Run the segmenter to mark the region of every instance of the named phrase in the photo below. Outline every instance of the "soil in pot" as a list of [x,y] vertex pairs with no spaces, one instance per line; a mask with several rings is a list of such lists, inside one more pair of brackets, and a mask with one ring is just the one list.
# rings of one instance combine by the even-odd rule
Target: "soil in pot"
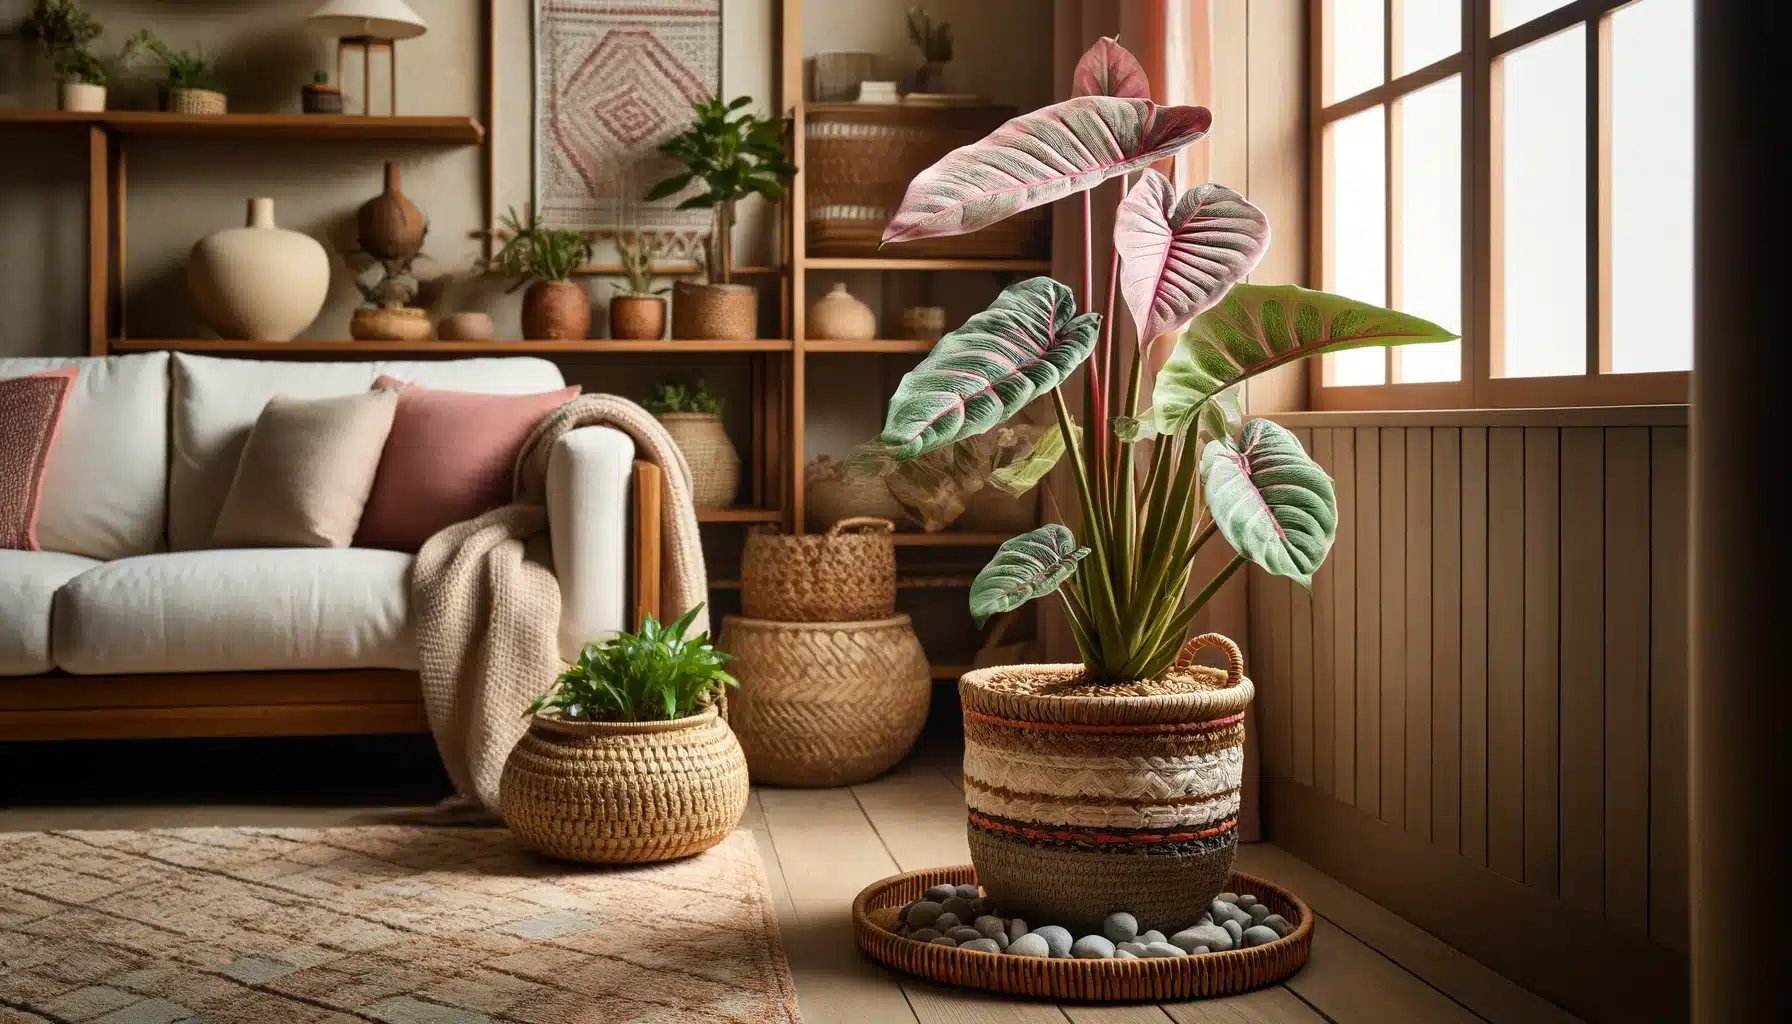
[[617,295],[611,299],[608,313],[611,338],[619,340],[659,340],[664,336],[666,324],[666,300],[659,296]]
[[532,340],[584,340],[590,335],[591,307],[589,294],[582,285],[564,281],[536,281],[525,291],[521,319],[524,338]]

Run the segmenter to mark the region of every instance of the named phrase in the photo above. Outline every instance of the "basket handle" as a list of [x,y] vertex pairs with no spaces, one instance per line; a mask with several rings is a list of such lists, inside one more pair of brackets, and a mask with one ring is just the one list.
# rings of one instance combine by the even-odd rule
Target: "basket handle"
[[1243,678],[1245,665],[1242,652],[1234,641],[1220,633],[1206,633],[1194,637],[1187,641],[1174,660],[1177,667],[1187,667],[1193,664],[1195,656],[1200,650],[1209,647],[1221,647],[1227,655],[1227,687],[1237,686]]
[[885,532],[894,532],[895,524],[890,520],[878,517],[862,516],[855,516],[841,519],[835,522],[827,532],[827,536],[836,537],[844,530],[856,527],[879,527]]

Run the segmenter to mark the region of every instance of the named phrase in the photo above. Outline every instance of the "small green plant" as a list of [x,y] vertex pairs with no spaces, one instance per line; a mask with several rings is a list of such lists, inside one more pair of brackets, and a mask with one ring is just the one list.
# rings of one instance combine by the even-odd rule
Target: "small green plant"
[[191,53],[173,48],[145,28],[130,38],[125,47],[126,60],[139,48],[146,50],[163,68],[165,75],[164,88],[170,91],[185,90],[224,91],[215,61],[206,59],[202,51]]
[[697,606],[666,627],[649,615],[638,633],[621,633],[606,642],[586,644],[577,662],[559,675],[552,689],[531,703],[524,716],[552,710],[571,720],[602,722],[664,721],[688,717],[710,707],[727,687],[740,684],[722,668],[731,656],[714,649],[706,632],[691,638],[684,636],[702,605]]
[[658,387],[644,403],[645,408],[655,415],[689,413],[720,415],[723,409],[723,401],[709,393],[702,378],[687,386],[677,381],[668,381]]
[[105,65],[88,47],[103,33],[102,25],[76,0],[39,0],[21,27],[23,36],[37,43],[41,51],[50,62],[53,74],[60,81],[93,85],[106,85],[107,73]]
[[623,273],[624,281],[615,285],[620,294],[632,297],[650,297],[668,294],[669,288],[653,289],[654,265],[666,248],[662,242],[637,232],[631,235],[617,230],[615,240]]
[[755,193],[772,202],[781,201],[798,169],[787,160],[790,119],[758,116],[743,109],[753,101],[744,95],[726,103],[719,99],[704,99],[693,104],[695,119],[690,127],[661,144],[659,152],[684,164],[687,170],[655,184],[646,195],[650,202],[669,198],[699,179],[707,189],[678,203],[678,209],[714,208],[715,230],[709,248],[709,271],[712,282],[730,283],[732,234],[737,201]]
[[313,73],[312,82],[313,87],[322,88],[329,86],[329,74],[327,70],[319,69]]
[[943,63],[953,60],[953,35],[951,25],[945,22],[935,23],[929,13],[922,6],[909,7],[906,13],[908,31],[911,41],[919,50],[926,61]]
[[532,215],[526,227],[512,207],[501,220],[499,230],[493,234],[504,243],[487,264],[490,271],[516,279],[510,292],[530,281],[564,282],[569,280],[578,269],[591,261],[591,245],[582,234],[574,230],[545,228],[541,216]]

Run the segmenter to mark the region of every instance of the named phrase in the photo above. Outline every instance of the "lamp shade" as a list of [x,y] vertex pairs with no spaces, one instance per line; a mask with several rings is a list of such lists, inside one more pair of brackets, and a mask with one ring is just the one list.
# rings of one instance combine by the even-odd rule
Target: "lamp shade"
[[426,23],[402,0],[329,0],[305,20],[307,27],[317,34],[328,37],[365,36],[380,39],[399,40],[417,37],[426,31]]

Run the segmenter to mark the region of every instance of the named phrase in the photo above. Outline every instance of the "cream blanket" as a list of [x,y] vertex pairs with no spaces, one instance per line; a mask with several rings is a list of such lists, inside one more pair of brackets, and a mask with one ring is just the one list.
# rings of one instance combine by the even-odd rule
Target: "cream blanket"
[[[525,709],[535,697],[547,691],[563,667],[556,643],[562,603],[548,543],[545,481],[549,457],[557,441],[572,429],[608,425],[632,437],[639,457],[656,464],[664,471],[661,621],[669,621],[707,599],[707,582],[686,460],[662,425],[640,406],[610,394],[574,398],[539,424],[518,455],[513,503],[443,530],[427,540],[412,567],[411,588],[424,698],[431,728],[461,804],[498,812],[500,778],[505,759],[526,730]],[[708,630],[707,611],[698,614],[691,631]]]

